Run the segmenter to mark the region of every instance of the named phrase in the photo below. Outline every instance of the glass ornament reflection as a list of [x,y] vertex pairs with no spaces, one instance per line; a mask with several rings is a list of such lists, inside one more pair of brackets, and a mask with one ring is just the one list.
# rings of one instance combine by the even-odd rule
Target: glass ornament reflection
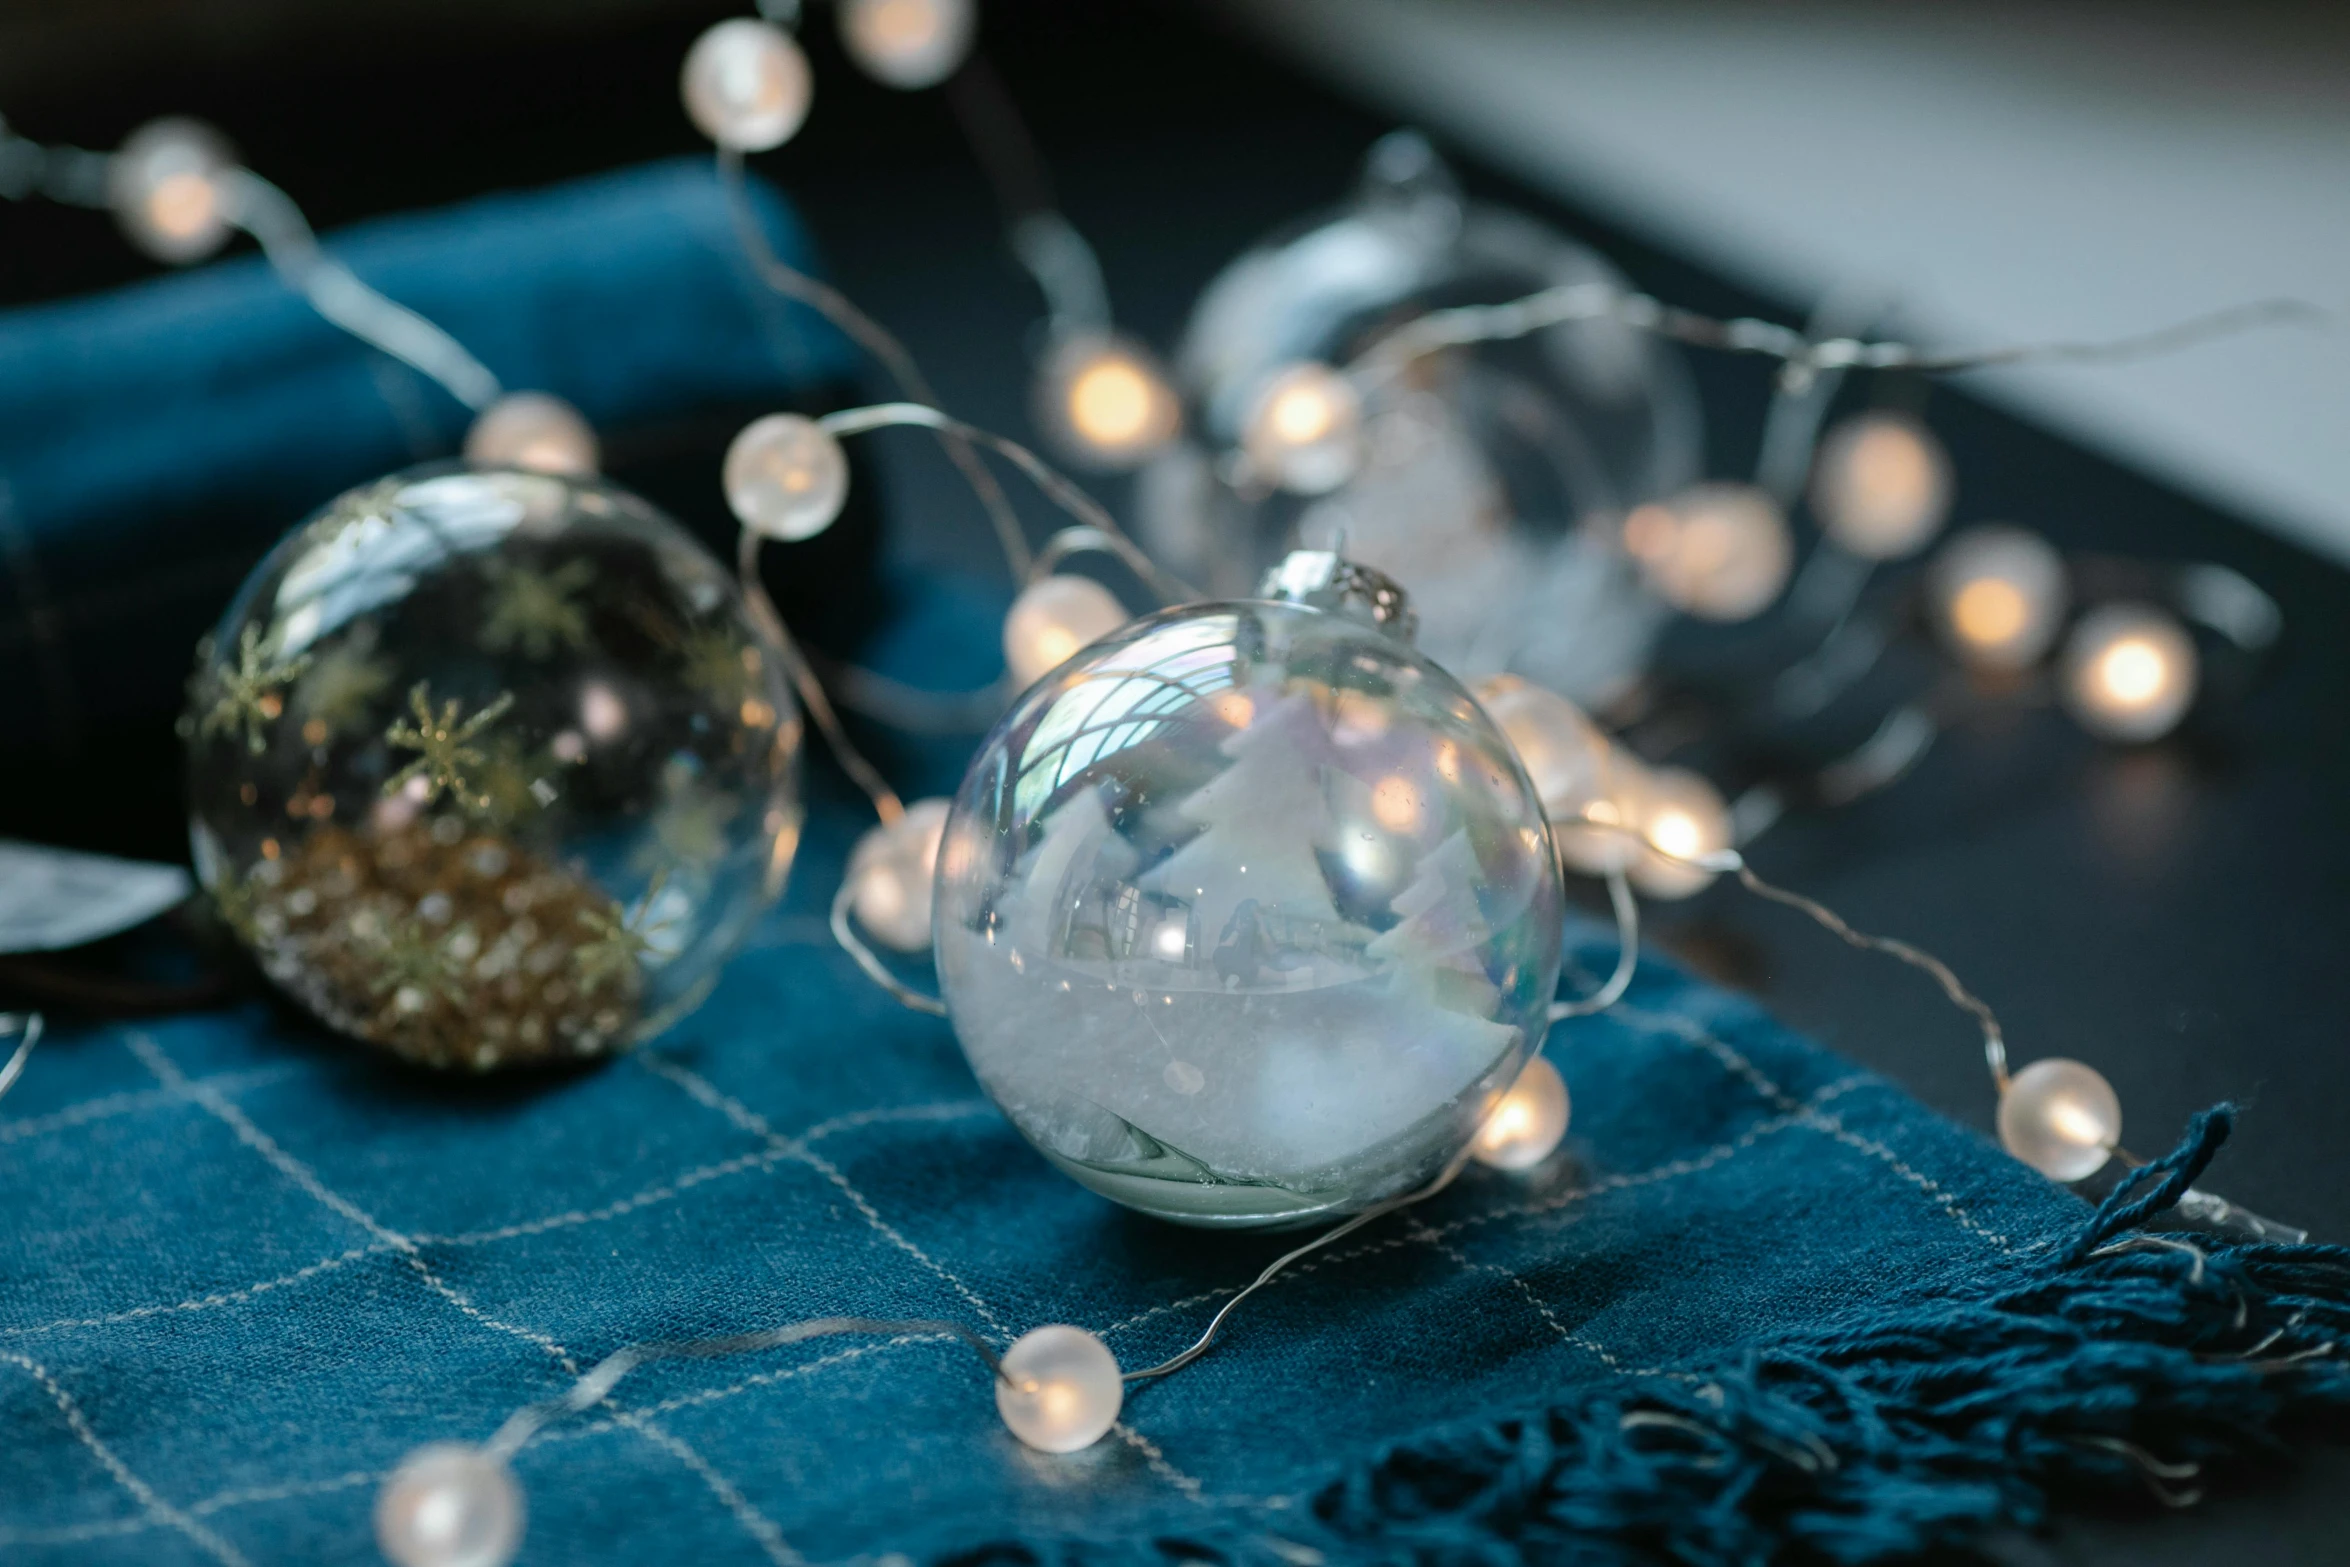
[[950,1014],[977,1077],[1026,1137],[1080,1183],[1142,1211],[1192,1224],[1233,1227],[1293,1224],[1356,1210],[1422,1184],[1468,1143],[1540,1037],[1559,964],[1561,895],[1540,805],[1504,738],[1461,686],[1394,633],[1337,608],[1266,601],[1193,605],[1149,616],[1091,647],[1025,694],[973,761],[946,828],[937,886],[937,960]]
[[731,576],[683,531],[641,500],[602,482],[509,470],[426,468],[350,491],[285,539],[249,578],[200,655],[183,721],[197,871],[228,922],[274,981],[329,1024],[421,1064],[470,1070],[610,1053],[657,1032],[697,1002],[788,868],[798,829],[797,720],[778,656],[751,624]]

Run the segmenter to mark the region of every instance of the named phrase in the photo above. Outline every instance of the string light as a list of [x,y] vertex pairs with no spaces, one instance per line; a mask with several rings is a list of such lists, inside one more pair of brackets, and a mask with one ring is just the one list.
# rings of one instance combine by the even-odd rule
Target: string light
[[951,801],[932,797],[910,804],[898,819],[869,829],[852,851],[846,875],[854,890],[851,906],[858,920],[876,939],[895,950],[910,953],[928,949],[931,945],[933,898],[937,862]]
[[1846,420],[1828,434],[1815,461],[1811,493],[1812,507],[1828,537],[1852,554],[1874,562],[1906,557],[1923,548],[1943,526],[1950,504],[1951,472],[1947,453],[1922,423],[1902,413],[1872,412]]
[[1767,494],[1748,484],[1713,483],[1692,487],[1665,503],[1651,503],[1635,508],[1625,519],[1623,539],[1652,589],[1672,606],[1700,619],[1731,623],[1752,618],[1776,600],[1786,584],[1792,563],[1792,542],[1783,513]]
[[2070,713],[2094,735],[2119,742],[2148,742],[2172,731],[2191,705],[2198,683],[2198,657],[2191,638],[2175,619],[2158,609],[2139,603],[2102,606],[2083,617],[2068,640],[2059,690]]
[[1091,1447],[1115,1424],[1123,1403],[1123,1383],[1116,1358],[1099,1337],[1082,1328],[1062,1323],[1035,1328],[1019,1337],[1004,1354],[995,1387],[995,1401],[1005,1426],[1025,1445],[1050,1454],[1069,1454]]
[[380,1489],[373,1518],[379,1547],[394,1567],[505,1567],[518,1551],[526,1525],[524,1496],[507,1463],[486,1449],[460,1443],[434,1443],[411,1453]]
[[1936,557],[1928,575],[1935,627],[1962,663],[1987,672],[2008,673],[2036,664],[2056,639],[2069,596],[2069,584],[2062,556],[2039,535],[2007,525],[1985,523],[1955,534]]
[[1054,345],[1040,368],[1038,422],[1072,460],[1102,470],[1119,471],[1137,467],[1163,451],[1181,429],[1181,404],[1154,358],[1140,345],[1125,337],[1098,333],[1065,336]]
[[562,476],[587,477],[597,473],[600,454],[595,432],[578,410],[565,400],[544,392],[507,393],[476,417],[467,434],[463,449],[464,461],[476,467],[509,467]]
[[1514,1085],[1501,1098],[1472,1141],[1471,1154],[1477,1163],[1504,1171],[1525,1171],[1545,1161],[1562,1141],[1570,1119],[1570,1100],[1563,1076],[1542,1054],[1531,1057]]
[[239,166],[235,152],[218,132],[196,120],[175,117],[153,121],[131,134],[108,164],[107,197],[117,219],[133,243],[148,255],[175,266],[189,264],[211,256],[225,244],[234,227],[227,176]]
[[1017,596],[1005,622],[1002,645],[1013,684],[1024,689],[1095,641],[1127,623],[1130,615],[1110,592],[1092,579],[1055,573],[1032,582]]
[[14,1035],[19,1041],[5,1063],[0,1063],[0,1096],[5,1096],[21,1077],[31,1053],[40,1040],[44,1030],[44,1017],[38,1013],[0,1014],[0,1039]]
[[1354,475],[1362,461],[1361,395],[1346,377],[1322,363],[1293,363],[1271,373],[1253,397],[1243,423],[1242,449],[1257,475],[1274,486],[1300,494],[1322,494],[1338,488]]
[[680,92],[689,116],[698,129],[721,148],[744,154],[772,150],[798,133],[812,104],[813,78],[805,54],[790,34],[767,22],[741,17],[719,21],[702,34],[685,57]]
[[730,509],[745,527],[767,538],[790,542],[812,539],[831,525],[845,506],[849,480],[847,462],[838,440],[814,421],[800,415],[781,413],[763,417],[746,426],[730,445],[723,464],[723,485]]
[[933,87],[955,73],[971,51],[976,19],[972,0],[843,0],[837,17],[843,46],[862,70],[883,84],[906,91]]
[[1669,767],[1654,771],[1634,801],[1632,819],[1645,847],[1629,868],[1633,882],[1650,896],[1669,900],[1690,897],[1712,883],[1716,874],[1704,866],[1711,854],[1730,847],[1733,831],[1728,809],[1718,791],[1705,778],[1685,768]]
[[2121,1110],[2117,1094],[2103,1076],[2077,1060],[2050,1058],[2030,1063],[2001,1088],[1996,1119],[2001,1143],[2014,1157],[2055,1180],[2069,1182],[2085,1179],[2103,1167],[2118,1145],[2121,1133]]

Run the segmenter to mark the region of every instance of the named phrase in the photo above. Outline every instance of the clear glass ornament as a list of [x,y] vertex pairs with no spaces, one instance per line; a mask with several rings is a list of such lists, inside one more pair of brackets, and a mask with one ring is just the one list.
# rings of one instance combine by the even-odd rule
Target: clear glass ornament
[[1570,322],[1517,341],[1449,349],[1420,358],[1343,409],[1345,462],[1287,481],[1268,442],[1267,389],[1287,366],[1346,366],[1374,341],[1431,309],[1511,300],[1557,284],[1624,282],[1601,257],[1521,214],[1466,200],[1425,140],[1402,132],[1375,145],[1354,200],[1275,236],[1234,260],[1200,297],[1175,360],[1176,380],[1193,407],[1193,433],[1144,470],[1136,514],[1145,545],[1179,575],[1223,597],[1242,597],[1289,548],[1336,548],[1398,580],[1414,597],[1423,649],[1463,679],[1511,671],[1590,706],[1602,706],[1635,678],[1666,615],[1624,557],[1619,534],[1627,511],[1696,479],[1703,450],[1699,408],[1679,350],[1611,320]]
[[1262,601],[1181,606],[1138,621],[1088,649],[1025,694],[975,757],[948,821],[937,882],[937,961],[951,1017],[978,1079],[1025,1136],[1080,1183],[1146,1213],[1210,1227],[1291,1224],[1356,1210],[1419,1185],[1468,1143],[1541,1037],[1560,962],[1561,892],[1540,804],[1502,734],[1451,676],[1392,632],[1335,609]]
[[788,869],[799,821],[798,721],[779,657],[752,626],[732,578],[697,542],[645,502],[597,480],[431,466],[348,492],[282,541],[246,582],[200,653],[185,717],[192,836],[198,875],[272,980],[331,1025],[422,1064],[469,1069],[604,1054],[651,1036],[697,1003]]

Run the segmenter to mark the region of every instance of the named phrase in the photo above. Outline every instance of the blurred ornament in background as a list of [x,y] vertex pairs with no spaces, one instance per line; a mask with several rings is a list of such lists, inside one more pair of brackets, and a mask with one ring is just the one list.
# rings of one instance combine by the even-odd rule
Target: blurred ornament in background
[[1879,411],[1848,418],[1828,433],[1815,460],[1810,494],[1813,511],[1827,537],[1854,556],[1873,561],[1901,559],[1920,551],[1942,529],[1950,508],[1952,471],[1946,450],[1922,423],[1908,415]]
[[777,654],[753,628],[730,575],[673,522],[626,492],[591,479],[442,467],[415,470],[348,492],[282,541],[248,579],[199,656],[185,716],[192,838],[197,872],[231,926],[275,982],[331,1025],[420,1063],[465,1069],[610,1053],[656,1033],[697,1003],[787,872],[798,832],[797,717]]
[[1644,504],[1624,519],[1623,540],[1652,589],[1668,604],[1696,618],[1720,622],[1750,620],[1774,603],[1786,586],[1794,556],[1791,536],[1782,510],[1760,489],[1746,484],[1710,483],[1687,488],[1666,501]]
[[2199,658],[2192,638],[2173,616],[2148,604],[2123,603],[2101,606],[2084,615],[2067,640],[2059,689],[2066,708],[2082,726],[2098,737],[2121,742],[2146,742],[2170,733],[2191,706],[2199,681]]
[[927,951],[932,941],[933,888],[940,846],[951,802],[939,797],[911,803],[897,820],[870,828],[853,849],[845,875],[854,888],[852,907],[859,922],[882,944],[900,952]]
[[973,0],[842,0],[837,15],[843,46],[862,71],[883,84],[906,91],[933,87],[954,74],[970,53],[977,27]]
[[466,435],[462,457],[473,467],[506,467],[569,477],[589,477],[597,472],[601,453],[593,429],[576,408],[561,398],[535,391],[505,394],[477,417]]
[[107,201],[128,237],[144,254],[173,265],[191,264],[213,255],[226,243],[235,226],[229,177],[239,168],[237,154],[222,134],[197,120],[173,117],[149,122],[128,137],[107,163]]
[[937,879],[938,966],[949,1014],[976,1075],[1026,1138],[1082,1185],[1150,1214],[1210,1227],[1282,1226],[1355,1211],[1423,1184],[1468,1146],[1541,1038],[1560,963],[1561,893],[1540,808],[1505,738],[1459,684],[1401,637],[1409,617],[1392,583],[1323,554],[1282,575],[1283,601],[1213,602],[1160,611],[1097,642],[1025,693],[973,760],[947,825]]
[[739,17],[718,22],[703,33],[688,52],[682,71],[681,94],[689,116],[697,128],[720,148],[740,153],[767,152],[789,140],[801,128],[812,104],[813,78],[803,50],[791,35],[768,22]]
[[1463,678],[1510,671],[1592,706],[1606,702],[1638,676],[1664,612],[1640,586],[1617,541],[1624,512],[1697,476],[1702,435],[1696,401],[1679,350],[1613,320],[1563,323],[1519,341],[1449,348],[1411,360],[1399,373],[1360,388],[1337,372],[1394,330],[1437,308],[1512,300],[1554,285],[1622,280],[1600,257],[1523,215],[1467,200],[1424,138],[1399,132],[1373,146],[1358,193],[1344,206],[1279,233],[1230,263],[1200,297],[1175,360],[1193,431],[1144,471],[1136,500],[1143,542],[1174,571],[1221,597],[1240,598],[1292,547],[1334,548],[1397,579],[1414,597],[1424,651]]
[[1013,686],[1024,689],[1095,641],[1127,624],[1131,617],[1111,592],[1091,579],[1074,575],[1047,575],[1029,584],[1016,598],[1007,615],[1003,633],[1003,650]]
[[2026,530],[2003,524],[1982,524],[1960,531],[1942,548],[1929,569],[1928,584],[1933,621],[1947,646],[1970,668],[2009,674],[2035,665],[2052,646],[2062,626],[2071,591],[2062,555],[2044,539]]
[[1057,338],[1047,352],[1038,377],[1037,422],[1055,449],[1074,463],[1104,471],[1122,471],[1136,467],[1161,453],[1181,430],[1181,403],[1154,357],[1140,344],[1122,335],[1077,331]]

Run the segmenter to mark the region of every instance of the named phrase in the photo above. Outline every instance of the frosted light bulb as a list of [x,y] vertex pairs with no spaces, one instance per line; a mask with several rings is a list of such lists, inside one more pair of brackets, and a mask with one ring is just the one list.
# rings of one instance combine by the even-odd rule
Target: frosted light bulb
[[1916,553],[1940,530],[1948,514],[1952,473],[1946,452],[1922,423],[1906,415],[1878,412],[1855,416],[1834,428],[1823,443],[1812,474],[1811,503],[1827,535],[1852,554],[1870,560],[1893,560]]
[[1006,618],[1003,641],[1006,662],[1014,684],[1024,689],[1090,644],[1129,623],[1129,614],[1107,589],[1088,578],[1071,575],[1051,575],[1032,583],[1017,596]]
[[1643,800],[1652,780],[1649,770],[1635,755],[1611,742],[1600,751],[1586,788],[1564,799],[1550,814],[1555,852],[1563,868],[1595,876],[1633,867],[1643,855],[1637,832]]
[[386,1559],[397,1567],[504,1567],[514,1559],[524,1532],[526,1505],[508,1465],[483,1449],[460,1443],[436,1443],[418,1449],[409,1455],[379,1491],[374,1517],[377,1541]]
[[746,153],[771,150],[789,140],[803,124],[812,102],[812,74],[802,49],[787,32],[763,21],[739,17],[718,22],[703,33],[689,51],[682,72],[680,92],[694,125],[719,146]]
[[766,537],[787,542],[803,541],[822,533],[838,517],[845,504],[849,480],[846,457],[837,439],[809,418],[789,413],[766,416],[745,427],[730,445],[723,464],[722,481],[730,508],[744,526]]
[[2000,1098],[1996,1121],[2002,1144],[2014,1157],[2053,1179],[2066,1182],[2083,1180],[2103,1167],[2121,1136],[2121,1110],[2117,1095],[2102,1075],[2084,1064],[2062,1057],[2033,1062],[2010,1078]]
[[852,905],[857,920],[878,941],[894,950],[911,953],[926,950],[931,946],[935,875],[950,800],[932,797],[910,804],[897,822],[873,827],[861,838],[851,856],[846,876],[855,888]]
[[840,33],[846,51],[866,73],[887,86],[908,90],[927,88],[944,81],[960,67],[972,47],[975,19],[972,0],[844,0],[839,12]]
[[1002,1375],[995,1382],[995,1396],[1002,1421],[1022,1443],[1041,1451],[1059,1454],[1078,1452],[1099,1440],[1114,1425],[1123,1404],[1123,1386],[1117,1361],[1100,1338],[1080,1327],[1058,1324],[1036,1328],[1018,1338],[1002,1356]]
[[1667,503],[1639,506],[1626,518],[1624,538],[1653,590],[1674,607],[1701,619],[1732,623],[1753,617],[1775,601],[1786,584],[1792,562],[1792,545],[1786,522],[1777,505],[1761,490],[1742,484],[1704,484],[1684,491]]
[[171,118],[150,122],[131,135],[107,163],[108,203],[131,240],[148,255],[174,265],[192,263],[213,254],[228,240],[232,226],[225,178],[237,168],[236,155],[226,140],[210,127],[191,119]]
[[2139,742],[2155,740],[2174,728],[2192,703],[2198,683],[2198,656],[2192,639],[2179,623],[2161,610],[2142,604],[2113,604],[2092,611],[2076,625],[2066,646],[2060,692],[2069,711],[2091,734],[2113,741]]
[[1731,847],[1732,826],[1728,810],[1719,792],[1703,777],[1685,768],[1669,767],[1652,772],[1634,807],[1634,821],[1644,843],[1663,853],[1644,851],[1629,869],[1633,881],[1644,893],[1663,900],[1690,897],[1712,883],[1716,873],[1681,862],[1699,859]]
[[1294,363],[1272,373],[1258,391],[1243,422],[1242,448],[1257,473],[1279,487],[1300,494],[1322,494],[1337,488],[1355,475],[1363,456],[1362,410],[1359,393],[1344,376],[1324,364]]
[[1086,334],[1065,338],[1050,351],[1039,374],[1039,423],[1074,460],[1104,469],[1121,470],[1138,466],[1161,452],[1180,430],[1181,410],[1176,395],[1152,356],[1138,345],[1120,337]]
[[2070,594],[2062,556],[2041,537],[2018,527],[1991,524],[1974,526],[1954,536],[1934,560],[1928,579],[1934,619],[1944,640],[1964,663],[1989,672],[2014,672],[2035,664],[2055,641]]
[[1473,690],[1479,701],[1512,745],[1549,817],[1556,819],[1577,815],[1592,792],[1608,741],[1575,704],[1558,694],[1513,675],[1503,674],[1480,681]]
[[464,441],[464,461],[475,467],[504,467],[565,476],[585,477],[596,475],[600,456],[597,439],[585,418],[567,401],[545,393],[519,392],[501,397],[475,419]]
[[1513,1087],[1501,1098],[1472,1141],[1472,1155],[1481,1165],[1514,1172],[1531,1168],[1548,1158],[1564,1137],[1570,1118],[1570,1100],[1562,1075],[1544,1056],[1532,1056]]

